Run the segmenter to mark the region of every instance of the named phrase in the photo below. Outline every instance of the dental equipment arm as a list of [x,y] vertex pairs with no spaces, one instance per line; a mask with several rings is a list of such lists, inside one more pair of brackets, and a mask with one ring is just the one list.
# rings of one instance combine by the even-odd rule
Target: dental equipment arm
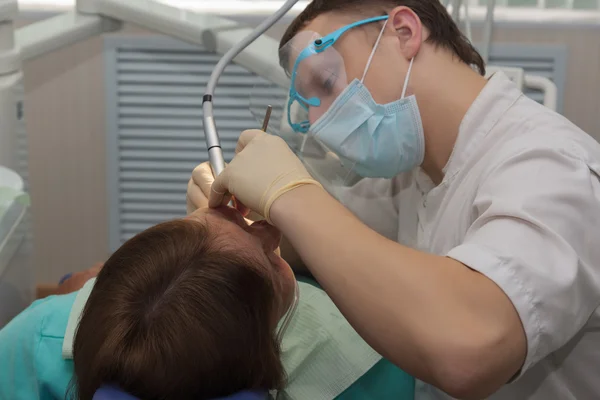
[[67,13],[22,27],[15,31],[15,43],[20,50],[21,60],[29,60],[87,39],[105,32],[117,30],[125,22],[132,23],[141,27],[183,40],[187,42],[199,45],[203,44],[202,35],[208,31],[230,29],[239,30],[239,25],[233,21],[212,15],[190,12],[151,0],[77,0],[77,11]]
[[202,45],[202,36],[205,31],[216,29],[238,29],[239,25],[231,20],[213,15],[191,12],[152,0],[94,0],[93,5],[98,15],[112,18],[130,23],[146,29],[164,34],[197,45]]
[[60,49],[103,33],[120,29],[121,23],[115,20],[94,16],[81,15],[75,12],[70,12],[38,22],[34,23],[18,29],[15,33],[15,38],[17,46],[20,50],[21,58],[24,61],[30,60],[43,55]]
[[225,68],[237,55],[271,27],[287,13],[299,0],[288,0],[279,10],[261,24],[247,37],[229,50],[219,62],[214,69],[207,86],[203,101],[203,117],[205,138],[209,154],[209,159],[215,175],[219,175],[225,167],[225,164],[218,134],[214,118],[212,102],[216,85]]

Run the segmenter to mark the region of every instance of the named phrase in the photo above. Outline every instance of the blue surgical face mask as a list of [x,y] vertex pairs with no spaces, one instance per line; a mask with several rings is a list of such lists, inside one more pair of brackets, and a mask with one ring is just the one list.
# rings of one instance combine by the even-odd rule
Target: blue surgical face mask
[[370,57],[362,79],[355,79],[341,94],[330,107],[310,128],[311,134],[339,156],[344,165],[363,177],[391,178],[400,173],[412,170],[423,162],[424,154],[424,139],[422,123],[415,95],[405,97],[408,81],[413,64],[411,60],[404,84],[403,92],[400,100],[384,105],[377,104],[363,82],[378,44],[385,29],[385,24]]

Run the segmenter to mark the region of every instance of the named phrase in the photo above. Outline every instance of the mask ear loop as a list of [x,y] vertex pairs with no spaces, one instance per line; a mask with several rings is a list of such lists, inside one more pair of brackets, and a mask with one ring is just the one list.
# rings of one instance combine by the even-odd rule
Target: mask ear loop
[[409,79],[413,64],[414,58],[415,57],[413,57],[410,62],[408,70],[405,78],[404,85],[401,97],[401,99],[404,99],[406,94]]
[[377,49],[386,27],[388,20],[386,19],[378,37],[373,49],[368,60],[366,67],[360,82],[363,83],[366,77],[366,75],[369,69],[376,51],[376,49]]
[[[360,82],[363,84],[377,49],[386,27],[389,19],[386,19],[380,32],[373,49],[370,55],[368,60],[362,77]],[[350,176],[350,175],[358,161],[356,161],[348,170],[348,172],[341,182],[345,183]]]

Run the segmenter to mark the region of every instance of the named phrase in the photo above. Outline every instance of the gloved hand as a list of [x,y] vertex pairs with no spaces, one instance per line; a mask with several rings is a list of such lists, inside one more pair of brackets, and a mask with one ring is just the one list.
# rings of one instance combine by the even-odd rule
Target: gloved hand
[[228,203],[232,195],[250,209],[262,215],[270,224],[270,208],[275,200],[289,191],[307,184],[321,186],[307,171],[302,163],[290,149],[283,139],[273,135],[269,135],[259,130],[250,130],[242,133],[238,142],[234,159],[214,181],[209,198],[209,207],[217,207]]
[[[192,175],[188,183],[186,199],[187,203],[187,214],[189,215],[198,209],[208,207],[208,200],[212,185],[215,179],[209,162],[205,162],[200,164],[193,170]],[[236,207],[244,216],[249,224],[264,219],[264,218],[258,214],[249,210],[242,204],[234,200]]]
[[214,180],[212,169],[209,162],[206,162],[199,165],[193,170],[192,175],[188,183],[186,199],[187,205],[187,214],[190,214],[200,208],[208,207],[208,198],[211,186]]

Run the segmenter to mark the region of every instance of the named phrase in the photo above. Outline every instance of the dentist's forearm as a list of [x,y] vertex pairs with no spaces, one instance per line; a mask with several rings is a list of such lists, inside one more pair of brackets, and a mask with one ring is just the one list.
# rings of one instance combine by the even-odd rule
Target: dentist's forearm
[[281,257],[290,265],[294,272],[300,273],[304,273],[309,272],[301,258],[288,239],[283,235],[280,246]]
[[493,282],[454,260],[417,251],[388,240],[368,228],[319,187],[307,185],[286,194],[276,201],[271,209],[271,218],[300,254],[311,272],[320,282],[342,312],[363,338],[376,350],[410,374],[435,385],[452,394],[468,397],[487,396],[509,380],[523,362],[520,348],[516,349],[511,335],[521,328],[519,318],[507,297]]

